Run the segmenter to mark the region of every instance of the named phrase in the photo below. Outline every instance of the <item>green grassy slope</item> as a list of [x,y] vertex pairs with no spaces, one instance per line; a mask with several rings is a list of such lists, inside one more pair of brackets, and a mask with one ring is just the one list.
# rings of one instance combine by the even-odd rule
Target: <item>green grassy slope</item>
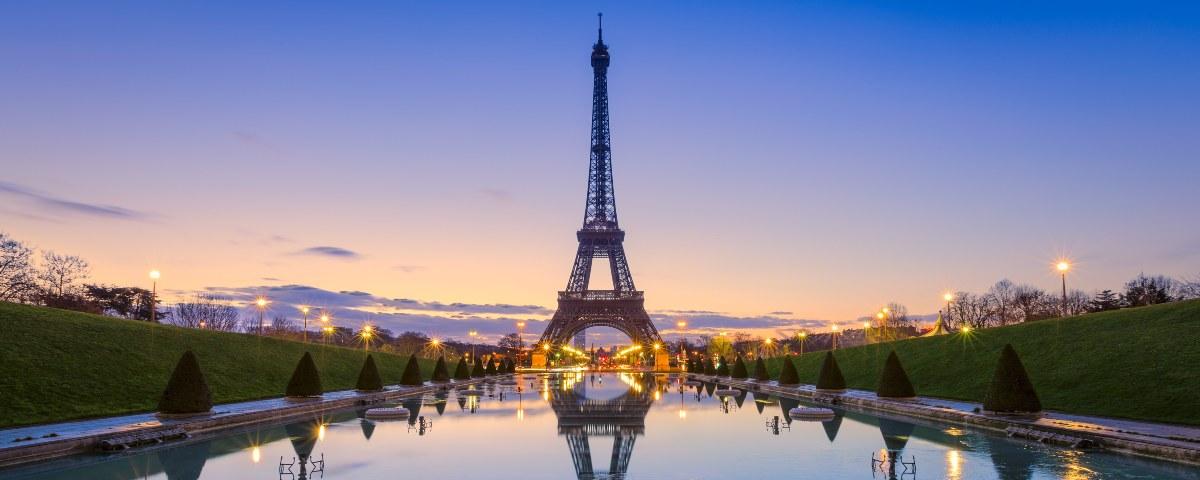
[[[912,339],[837,350],[836,357],[850,388],[875,390],[887,354],[895,348],[918,394],[981,402],[1003,345],[1011,342],[1020,356],[1046,409],[1085,414],[1200,425],[1200,299],[1171,304],[1098,313],[1058,320],[1050,320],[938,337]],[[796,364],[803,383],[815,383],[823,351],[796,357]],[[774,378],[780,365],[777,361],[769,365]]]
[[[195,351],[217,403],[282,396],[286,383],[304,351],[312,351],[326,391],[353,388],[365,356],[364,351],[239,334],[179,328],[60,310],[0,302],[0,427],[154,410],[175,362],[187,348]],[[373,352],[385,384],[398,383],[407,357]],[[432,373],[433,361],[421,365],[426,378]]]

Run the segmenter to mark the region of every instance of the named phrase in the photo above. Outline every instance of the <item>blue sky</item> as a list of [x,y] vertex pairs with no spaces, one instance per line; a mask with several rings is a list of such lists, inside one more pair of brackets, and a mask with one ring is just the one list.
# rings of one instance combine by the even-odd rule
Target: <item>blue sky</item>
[[[675,311],[705,311],[723,318],[849,321],[896,300],[916,312],[936,311],[942,290],[981,290],[1002,277],[1053,289],[1057,280],[1047,266],[1061,254],[1079,262],[1071,284],[1086,290],[1115,287],[1140,272],[1185,276],[1200,275],[1200,226],[1190,219],[1200,201],[1200,94],[1200,13],[1196,4],[1159,2],[974,2],[480,3],[5,2],[0,14],[0,230],[42,248],[79,254],[91,260],[97,281],[144,284],[147,269],[162,268],[164,287],[182,294],[207,289],[264,291],[290,285],[447,304],[532,305],[553,309],[554,294],[565,282],[583,209],[591,86],[588,60],[597,11],[605,11],[618,206],[635,279],[666,323]],[[463,325],[451,323],[436,326],[451,336]]]

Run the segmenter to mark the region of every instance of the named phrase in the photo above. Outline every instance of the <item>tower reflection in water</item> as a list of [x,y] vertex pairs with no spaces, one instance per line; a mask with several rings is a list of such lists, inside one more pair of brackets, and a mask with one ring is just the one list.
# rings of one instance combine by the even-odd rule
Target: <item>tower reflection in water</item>
[[[565,436],[577,478],[583,480],[625,478],[637,437],[645,433],[645,418],[659,390],[655,376],[650,374],[622,373],[617,375],[625,387],[622,392],[611,398],[599,398],[589,397],[589,388],[597,389],[597,377],[579,373],[566,375],[556,389],[547,385],[548,400],[557,418],[558,435]],[[598,470],[592,461],[591,442],[597,437],[612,437],[612,452],[607,470]],[[602,388],[609,391],[613,388]]]

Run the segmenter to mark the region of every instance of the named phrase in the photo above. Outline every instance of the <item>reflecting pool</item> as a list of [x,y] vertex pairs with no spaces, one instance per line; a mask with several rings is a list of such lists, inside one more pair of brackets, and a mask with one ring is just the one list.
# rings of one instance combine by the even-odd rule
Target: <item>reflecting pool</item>
[[407,478],[638,479],[761,478],[868,479],[1200,479],[1194,467],[1099,452],[1082,452],[1011,439],[996,434],[908,419],[839,411],[834,419],[822,422],[793,421],[786,413],[801,402],[746,392],[719,397],[716,384],[686,387],[677,376],[628,373],[572,373],[549,375],[518,375],[517,380],[487,384],[482,396],[467,396],[453,390],[399,402],[413,413],[406,421],[368,421],[361,410],[344,411],[293,423],[248,429],[156,448],[115,455],[87,455],[0,472],[0,478],[63,479],[384,479]]

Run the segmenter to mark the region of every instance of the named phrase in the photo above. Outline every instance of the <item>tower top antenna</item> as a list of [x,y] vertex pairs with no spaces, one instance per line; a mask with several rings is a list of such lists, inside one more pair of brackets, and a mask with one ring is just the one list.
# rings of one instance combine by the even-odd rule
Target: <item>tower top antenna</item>
[[602,18],[603,14],[602,12],[598,12],[598,43],[603,43],[602,36],[603,38],[602,23]]

